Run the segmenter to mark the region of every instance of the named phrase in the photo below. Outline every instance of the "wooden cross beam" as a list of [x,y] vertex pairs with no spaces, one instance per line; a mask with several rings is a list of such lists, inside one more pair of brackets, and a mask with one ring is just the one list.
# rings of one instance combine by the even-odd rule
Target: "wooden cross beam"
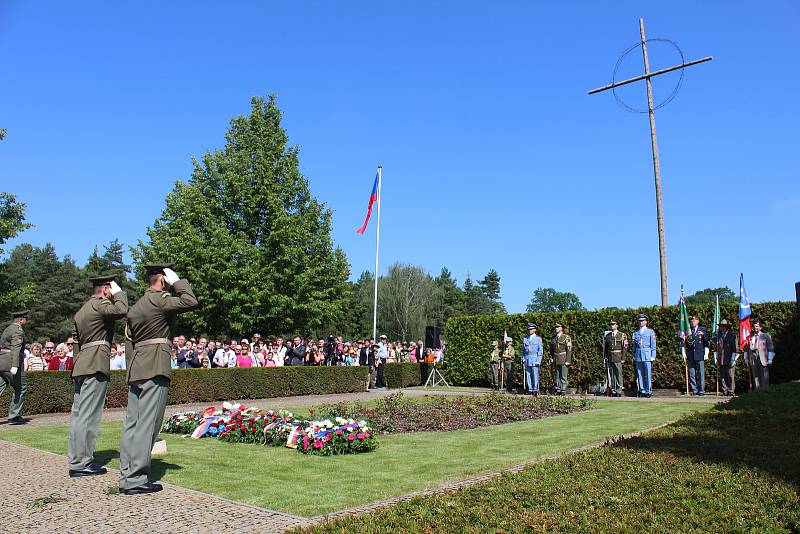
[[651,78],[656,76],[701,63],[712,60],[710,56],[671,67],[651,72],[649,62],[643,19],[639,19],[641,45],[644,63],[644,74],[589,91],[589,95],[601,92],[638,81],[645,80],[646,84],[648,100],[648,110],[650,122],[651,143],[655,184],[660,265],[661,283],[661,304],[664,308],[669,305],[668,295],[665,238],[664,229],[660,169],[654,112]]

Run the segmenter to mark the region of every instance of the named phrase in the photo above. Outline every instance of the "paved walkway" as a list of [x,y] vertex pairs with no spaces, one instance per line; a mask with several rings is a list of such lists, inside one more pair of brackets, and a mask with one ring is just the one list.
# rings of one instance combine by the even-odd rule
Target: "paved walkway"
[[[10,511],[2,521],[3,529],[10,532],[208,532],[257,532],[271,534],[345,515],[360,514],[418,496],[450,491],[477,483],[507,472],[518,472],[528,465],[545,461],[551,458],[539,458],[500,470],[476,475],[460,481],[430,488],[406,495],[365,504],[323,516],[305,518],[257,507],[165,483],[163,492],[151,495],[125,496],[114,492],[119,475],[117,470],[110,469],[106,475],[72,479],[68,477],[63,456],[0,440],[0,463],[6,483],[0,486],[0,499]],[[268,408],[308,406],[324,403],[373,399],[389,395],[394,389],[351,394],[297,397],[241,401],[245,404]],[[448,394],[484,395],[486,391],[405,389],[405,395]],[[68,414],[35,416],[29,424],[35,426],[68,423]],[[672,402],[712,402],[725,399],[666,397],[657,400]],[[212,403],[169,406],[167,413],[202,408]],[[124,417],[124,409],[105,410],[103,420],[118,420]],[[613,400],[619,402],[655,402],[649,399],[622,398]],[[583,450],[601,445],[606,442],[597,442],[575,450]]]

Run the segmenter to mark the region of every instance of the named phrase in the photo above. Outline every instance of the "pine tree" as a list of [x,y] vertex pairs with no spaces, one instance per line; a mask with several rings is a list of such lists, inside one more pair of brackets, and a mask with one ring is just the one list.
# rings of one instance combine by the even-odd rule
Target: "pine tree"
[[488,313],[492,314],[505,313],[506,311],[504,306],[500,299],[500,275],[492,268],[478,284],[485,300],[485,305],[488,310]]

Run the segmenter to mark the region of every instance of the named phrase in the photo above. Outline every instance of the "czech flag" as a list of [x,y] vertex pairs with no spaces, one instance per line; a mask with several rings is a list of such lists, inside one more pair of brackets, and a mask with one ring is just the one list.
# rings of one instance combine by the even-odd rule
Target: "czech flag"
[[739,319],[740,323],[739,328],[739,339],[740,349],[744,349],[747,345],[751,332],[750,318],[751,314],[750,304],[743,284],[743,272],[740,276],[740,288],[739,311]]
[[356,234],[362,234],[364,233],[371,216],[373,205],[378,199],[378,190],[379,176],[377,173],[376,176],[370,197],[368,205],[368,209],[365,220],[361,228],[357,230]]

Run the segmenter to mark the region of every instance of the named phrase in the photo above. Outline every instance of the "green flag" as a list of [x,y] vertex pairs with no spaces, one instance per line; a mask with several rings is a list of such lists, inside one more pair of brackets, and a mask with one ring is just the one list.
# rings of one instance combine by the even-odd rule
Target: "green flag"
[[690,326],[688,314],[686,308],[683,289],[683,286],[681,286],[681,292],[679,312],[679,330],[681,339],[685,339],[688,335],[690,331]]
[[719,299],[719,295],[715,293],[715,304],[713,320],[712,331],[712,337],[715,339],[718,331],[720,319]]

